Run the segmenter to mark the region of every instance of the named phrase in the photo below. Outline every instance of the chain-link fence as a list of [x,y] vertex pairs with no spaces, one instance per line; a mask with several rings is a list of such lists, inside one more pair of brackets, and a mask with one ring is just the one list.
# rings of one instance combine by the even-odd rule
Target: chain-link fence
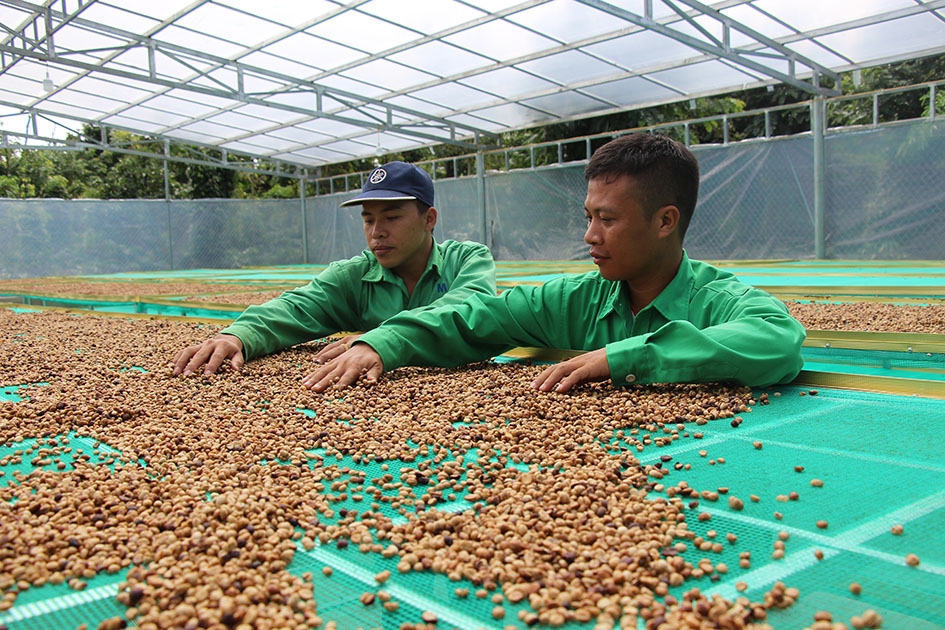
[[[337,206],[353,192],[290,200],[95,201],[29,200],[0,200],[0,277],[29,277],[211,267],[216,268],[326,262],[355,255],[365,247],[358,209]],[[945,250],[945,120],[928,120],[828,133],[825,140],[825,175],[824,246],[828,259],[944,259]],[[691,257],[712,260],[808,258],[815,257],[813,144],[810,134],[791,137],[694,148],[702,169],[700,201],[685,241]],[[586,190],[582,161],[566,165],[487,173],[481,183],[473,176],[435,182],[439,221],[435,232],[438,239],[476,240],[488,244],[497,260],[573,260],[585,258],[583,202]]]

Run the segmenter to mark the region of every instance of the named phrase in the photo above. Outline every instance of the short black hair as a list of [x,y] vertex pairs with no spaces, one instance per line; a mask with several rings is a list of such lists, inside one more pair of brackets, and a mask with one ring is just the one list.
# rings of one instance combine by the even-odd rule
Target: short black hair
[[642,185],[644,197],[641,201],[650,218],[661,206],[675,205],[680,211],[680,240],[684,237],[697,202],[700,179],[698,159],[687,147],[664,135],[647,133],[634,133],[618,137],[602,146],[594,152],[584,171],[586,181],[601,178],[613,180],[625,175],[633,177]]

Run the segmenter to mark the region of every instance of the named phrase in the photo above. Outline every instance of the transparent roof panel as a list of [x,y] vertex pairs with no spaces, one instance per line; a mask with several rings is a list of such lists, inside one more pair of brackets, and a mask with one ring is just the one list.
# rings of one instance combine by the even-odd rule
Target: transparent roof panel
[[561,84],[556,84],[515,68],[505,67],[494,71],[476,75],[462,80],[462,84],[471,86],[491,95],[497,95],[503,98],[507,98],[513,94],[528,94],[557,88]]
[[427,35],[442,31],[482,17],[488,13],[453,0],[437,0],[435,5],[423,2],[404,2],[404,0],[372,0],[358,8],[363,12]]
[[791,44],[791,49],[806,57],[815,61],[823,66],[840,69],[845,69],[854,65],[850,59],[845,57],[826,47],[821,42],[812,40],[803,40]]
[[209,144],[221,145],[223,139],[206,134],[194,132],[182,129],[173,129],[163,133],[164,136],[177,139],[186,142],[190,142],[200,144]]
[[524,104],[534,107],[558,117],[571,117],[599,109],[601,105],[600,101],[580,93],[572,91],[540,97],[523,101]]
[[165,125],[160,124],[140,119],[117,115],[104,118],[102,122],[113,126],[117,128],[141,130],[151,133],[158,134],[164,129]]
[[182,47],[199,51],[212,51],[213,56],[226,57],[235,56],[245,48],[239,44],[193,30],[189,28],[182,28],[175,25],[171,25],[162,29],[154,35],[155,39]]
[[249,116],[261,119],[268,120],[280,123],[286,123],[302,118],[299,114],[253,104],[249,104],[240,107],[233,111]]
[[291,127],[275,130],[268,132],[270,136],[287,140],[291,140],[299,144],[304,146],[316,144],[329,138],[326,134],[313,132],[298,126]]
[[130,103],[148,97],[151,92],[145,89],[145,85],[137,82],[121,82],[106,78],[99,78],[91,76],[85,76],[75,81],[70,88],[93,94],[101,94]]
[[185,116],[171,112],[167,110],[144,106],[136,106],[122,112],[122,117],[144,121],[165,127],[177,126],[191,120],[190,116]]
[[319,69],[306,65],[269,52],[255,51],[239,58],[237,61],[255,67],[260,67],[265,68],[274,73],[295,77],[298,80],[303,80],[313,76],[319,73]]
[[448,83],[437,86],[419,90],[413,93],[415,97],[437,103],[452,109],[461,109],[465,107],[472,107],[493,102],[495,97],[485,92],[468,87],[459,83]]
[[47,101],[49,110],[55,113],[64,114],[74,117],[94,121],[100,116],[100,112],[93,109],[85,108],[74,105],[70,102],[66,102],[62,101],[57,98],[49,98]]
[[655,32],[645,31],[639,31],[629,35],[587,46],[585,50],[603,60],[616,64],[629,71],[641,70],[650,67],[670,63],[675,59],[694,56],[697,52],[687,45]]
[[691,94],[697,94],[711,91],[714,85],[714,77],[724,76],[730,84],[745,83],[749,82],[754,78],[743,72],[718,61],[709,61],[703,63],[690,65],[660,72],[654,72],[647,76],[677,91],[682,95]]
[[255,135],[247,142],[265,150],[269,152],[281,152],[290,149],[300,147],[299,143],[291,140],[270,136],[266,134]]
[[439,40],[433,40],[390,55],[388,58],[399,63],[419,69],[441,77],[460,75],[471,70],[493,64],[493,61],[475,53],[446,43]]
[[825,2],[821,0],[797,0],[790,2],[779,0],[757,0],[754,4],[759,10],[775,15],[799,31],[812,31],[871,17],[878,13],[913,7],[917,4],[912,0],[863,0],[855,2]]
[[382,98],[387,91],[380,86],[357,80],[341,75],[334,74],[328,75],[319,80],[319,84],[327,87],[334,88],[339,91],[370,98]]
[[556,42],[505,20],[495,20],[446,37],[446,41],[478,53],[498,61],[504,61],[532,54],[540,50],[554,46]]
[[[318,37],[303,32],[294,34],[264,47],[262,50],[318,69],[322,71],[331,66],[343,65],[364,57],[364,53],[330,40]],[[298,78],[304,78],[311,75],[308,73]]]
[[379,19],[356,10],[352,10],[338,14],[305,30],[309,33],[320,36],[330,41],[335,41],[355,49],[375,53],[409,42],[417,37],[417,33],[385,20]]
[[35,100],[34,94],[41,88],[41,83],[23,79],[13,78],[3,90],[0,90],[0,101],[24,105]]
[[73,105],[100,112],[111,112],[126,104],[116,100],[72,89],[62,89],[56,97]]
[[397,91],[402,85],[418,85],[426,83],[434,79],[434,75],[429,74],[399,63],[395,63],[384,59],[377,59],[371,62],[359,65],[343,72],[341,76],[364,82],[368,84],[380,86],[391,92]]
[[297,27],[338,8],[338,4],[327,0],[305,0],[301,2],[297,0],[265,0],[265,12],[260,11],[260,0],[216,0],[216,3],[242,11],[250,15],[259,15],[267,19],[289,27]]
[[[945,20],[930,20],[927,15],[916,15],[899,19],[888,23],[871,25],[858,30],[855,36],[839,33],[818,37],[817,41],[851,59],[859,58],[868,53],[895,58],[916,47],[923,48],[932,47],[945,42]],[[891,32],[896,34],[892,36],[887,35]]]
[[162,111],[172,112],[187,117],[195,117],[209,115],[216,110],[211,106],[202,106],[192,101],[178,98],[168,95],[159,95],[143,104],[148,107]]
[[268,120],[245,115],[232,111],[228,111],[206,118],[207,121],[218,123],[232,127],[237,130],[254,131],[258,131],[270,128],[274,126],[273,122]]
[[631,26],[623,20],[617,19],[591,7],[572,0],[554,0],[509,16],[510,21],[562,42],[578,41]]
[[616,106],[626,101],[628,95],[645,107],[676,97],[677,93],[651,80],[639,77],[633,77],[600,84],[582,89],[586,93],[592,95]]
[[111,0],[105,4],[110,4],[117,7],[162,21],[180,13],[193,3],[191,0],[161,0],[161,2],[156,2],[152,0]]
[[498,124],[507,129],[529,126],[538,120],[543,119],[546,115],[534,109],[515,103],[486,108],[476,111],[475,116]]
[[[0,46],[0,105],[19,113],[5,116],[3,124],[27,129],[23,143],[100,121],[146,135],[221,147],[309,166],[374,156],[379,136],[386,152],[450,141],[470,150],[499,143],[495,133],[783,82],[812,95],[829,95],[838,72],[945,52],[945,19],[940,1],[898,0],[701,0],[439,0],[435,3],[399,0],[85,0],[81,2],[0,0]],[[47,19],[55,37],[47,39]]]
[[584,83],[621,73],[621,69],[612,64],[601,60],[584,52],[576,50],[571,50],[517,65],[518,67],[561,85],[567,85],[577,83]]
[[160,24],[159,20],[124,8],[127,3],[118,3],[96,2],[87,7],[81,14],[84,19],[107,24],[122,24],[121,29],[136,33],[146,33]]
[[763,33],[766,37],[777,38],[793,34],[792,29],[775,19],[770,15],[760,10],[753,4],[740,4],[735,6],[722,9],[723,14],[751,29]]
[[421,100],[412,96],[401,95],[390,98],[384,101],[393,106],[400,107],[415,112],[420,112],[430,116],[434,116],[442,110],[442,105],[435,102],[425,100]]
[[240,134],[241,130],[237,128],[202,120],[181,127],[182,130],[194,133],[205,134],[219,138],[231,138]]
[[12,28],[17,26],[30,18],[30,13],[24,10],[20,10],[14,6],[10,6],[0,5],[0,23],[7,25]]
[[213,3],[208,3],[200,6],[180,18],[175,22],[180,26],[224,40],[236,42],[245,47],[251,47],[259,42],[268,40],[285,31],[285,26],[269,20],[259,18],[247,13],[238,11]]

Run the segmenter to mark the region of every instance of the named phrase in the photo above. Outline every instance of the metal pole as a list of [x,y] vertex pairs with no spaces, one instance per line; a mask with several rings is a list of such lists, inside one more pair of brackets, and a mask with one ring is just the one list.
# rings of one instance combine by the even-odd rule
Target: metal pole
[[306,169],[302,169],[302,174],[299,180],[302,226],[303,254],[303,264],[309,264],[309,255],[307,231],[306,189]]
[[813,141],[813,151],[814,219],[815,258],[820,259],[825,259],[825,228],[824,224],[825,206],[825,196],[824,192],[825,180],[825,154],[824,150],[825,114],[825,102],[823,97],[816,96],[811,103],[811,122]]
[[476,154],[477,192],[479,210],[482,226],[482,242],[491,249],[492,245],[490,236],[488,232],[488,222],[486,208],[486,196],[484,174],[485,176],[484,155],[480,149]]
[[163,172],[166,212],[168,235],[168,243],[170,267],[171,270],[175,270],[172,231],[170,192],[168,163],[167,156],[169,152],[169,142],[165,140],[164,147]]

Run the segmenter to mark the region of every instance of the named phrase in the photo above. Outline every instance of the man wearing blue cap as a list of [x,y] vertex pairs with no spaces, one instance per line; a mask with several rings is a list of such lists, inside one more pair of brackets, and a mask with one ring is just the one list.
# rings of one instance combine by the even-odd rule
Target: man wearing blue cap
[[[287,292],[263,304],[247,308],[234,323],[212,338],[178,352],[173,363],[173,374],[189,375],[203,368],[203,374],[215,373],[227,359],[233,369],[239,369],[246,360],[342,331],[368,331],[399,312],[433,304],[460,303],[473,293],[496,295],[495,266],[490,250],[483,244],[449,240],[439,243],[432,237],[438,214],[434,204],[434,185],[428,174],[415,165],[394,161],[377,168],[371,173],[360,194],[342,203],[342,207],[360,205],[367,250],[357,257],[332,263],[307,285]],[[316,363],[323,363],[345,352],[357,335],[349,335],[340,341],[330,344],[314,356]]]

